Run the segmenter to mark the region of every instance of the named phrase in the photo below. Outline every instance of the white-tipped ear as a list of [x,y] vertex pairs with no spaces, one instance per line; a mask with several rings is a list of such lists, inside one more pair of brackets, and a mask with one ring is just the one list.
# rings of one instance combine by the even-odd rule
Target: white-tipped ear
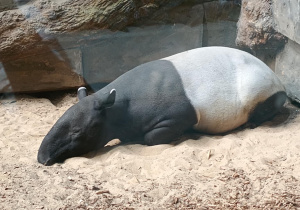
[[113,92],[116,92],[115,88],[114,90],[113,88],[110,92],[111,95]]
[[99,100],[95,101],[94,102],[94,109],[100,110],[104,109],[109,108],[115,103],[116,94],[116,90],[114,89],[112,89],[108,95],[103,98],[105,99],[98,101]]
[[79,100],[79,101],[83,98],[87,96],[87,89],[84,87],[80,87],[77,92],[77,96]]
[[105,104],[105,108],[110,108],[115,102],[116,94],[116,90],[114,89],[113,88],[110,92],[108,97],[107,98],[106,102],[103,104]]

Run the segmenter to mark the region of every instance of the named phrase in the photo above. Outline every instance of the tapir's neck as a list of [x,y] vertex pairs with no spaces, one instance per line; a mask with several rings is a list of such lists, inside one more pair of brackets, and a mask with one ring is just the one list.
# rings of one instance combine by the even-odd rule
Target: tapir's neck
[[129,115],[128,111],[129,101],[124,95],[124,91],[111,83],[107,86],[95,93],[95,98],[101,98],[101,95],[105,95],[111,91],[111,90],[116,88],[117,90],[115,102],[112,107],[105,109],[103,115],[104,119],[103,120],[103,124],[101,130],[101,146],[103,146],[113,139],[119,139],[124,142],[135,137],[131,134],[135,134],[135,131],[131,127],[134,123]]

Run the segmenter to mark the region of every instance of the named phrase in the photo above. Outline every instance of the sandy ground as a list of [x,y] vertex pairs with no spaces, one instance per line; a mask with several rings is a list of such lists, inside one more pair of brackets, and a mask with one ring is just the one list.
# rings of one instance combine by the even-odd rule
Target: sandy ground
[[119,145],[105,148],[98,152],[87,156],[68,159],[65,163],[47,167],[37,163],[36,157],[39,146],[43,138],[54,123],[65,110],[77,101],[75,95],[65,94],[48,99],[22,95],[14,96],[0,100],[0,156],[1,160],[0,169],[0,209],[300,209],[300,117],[298,108],[289,106],[270,122],[254,129],[239,129],[224,136],[191,135],[188,140],[166,145],[152,146],[152,147],[135,144]]

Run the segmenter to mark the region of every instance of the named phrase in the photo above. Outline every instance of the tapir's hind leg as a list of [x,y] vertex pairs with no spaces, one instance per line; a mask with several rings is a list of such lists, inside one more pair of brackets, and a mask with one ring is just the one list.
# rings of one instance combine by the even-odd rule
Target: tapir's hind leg
[[248,122],[255,124],[255,125],[259,125],[265,121],[268,120],[274,116],[282,107],[286,100],[287,96],[285,92],[281,91],[276,93],[263,102],[259,103],[251,113],[250,113]]

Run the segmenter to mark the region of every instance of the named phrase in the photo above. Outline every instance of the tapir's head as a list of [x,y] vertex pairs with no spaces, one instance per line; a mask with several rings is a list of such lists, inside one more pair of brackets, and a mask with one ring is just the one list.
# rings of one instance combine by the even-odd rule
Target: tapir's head
[[104,94],[100,94],[88,96],[82,99],[82,96],[79,96],[80,101],[67,110],[55,124],[43,140],[38,152],[38,162],[47,165],[51,165],[55,163],[62,162],[66,159],[72,157],[79,156],[94,150],[101,144],[101,136],[103,133],[102,129],[105,121],[105,115],[106,109],[111,107],[114,104],[116,93],[113,89],[110,93]]

